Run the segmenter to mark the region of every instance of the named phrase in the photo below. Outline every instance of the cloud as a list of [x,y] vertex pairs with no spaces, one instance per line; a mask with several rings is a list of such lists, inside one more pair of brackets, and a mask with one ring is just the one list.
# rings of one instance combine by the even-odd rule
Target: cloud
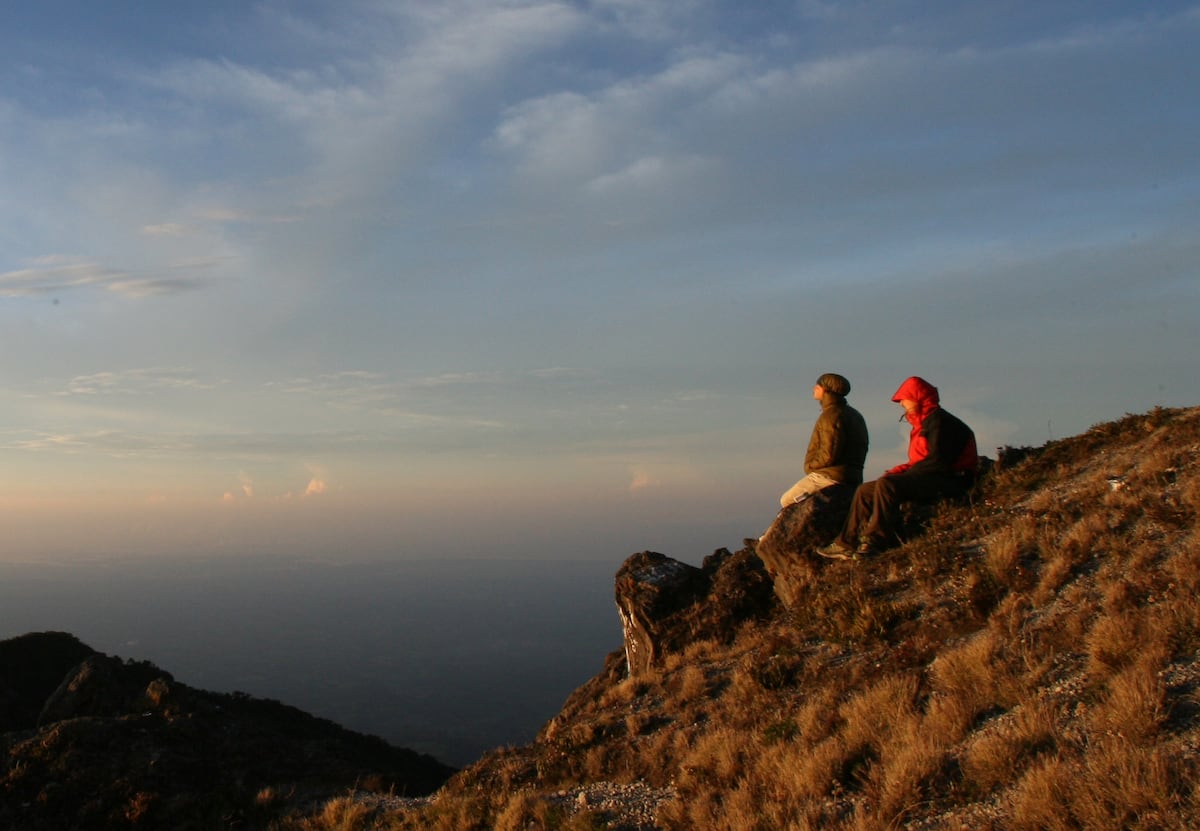
[[[107,268],[92,260],[55,255],[41,258],[30,267],[0,274],[0,296],[18,297],[61,293],[92,288],[101,289],[134,299],[196,289],[205,285],[204,281],[189,277],[137,277],[125,271]],[[180,266],[189,270],[196,268],[193,263]]]
[[436,375],[423,377],[412,382],[413,386],[422,387],[471,386],[480,384],[491,385],[502,383],[502,378],[498,373],[490,372],[458,372],[454,373],[443,373]]
[[639,467],[630,468],[631,479],[627,489],[631,495],[635,495],[640,492],[662,486],[662,481],[654,476],[646,469]]
[[[537,52],[552,47],[582,26],[586,18],[568,4],[553,2],[497,4],[470,1],[431,5],[358,3],[354,14],[332,15],[324,32],[292,15],[264,7],[259,24],[278,41],[281,31],[309,41],[304,53],[321,53],[321,60],[305,67],[281,61],[255,65],[230,58],[180,60],[166,67],[147,68],[136,80],[201,114],[201,118],[218,120],[234,149],[249,159],[263,158],[289,181],[287,192],[294,203],[330,205],[350,199],[368,201],[391,191],[396,179],[445,149],[442,131],[452,121],[460,131],[466,119],[459,108],[475,103],[477,90],[491,88]],[[244,216],[244,203],[230,206],[231,216]],[[274,221],[292,221],[294,213],[284,209]],[[260,219],[270,212],[249,211]],[[254,201],[249,191],[241,198]]]
[[[220,500],[227,504],[255,500],[259,489],[256,482],[245,472],[239,474],[239,488],[225,491]],[[326,474],[321,470],[308,465],[309,479],[300,497],[305,498],[313,498],[322,496],[330,492]],[[268,504],[294,501],[297,497],[295,491],[280,488],[262,498]],[[277,487],[284,478],[276,475],[275,482]]]
[[[751,241],[765,252],[780,249],[806,261],[862,243],[861,229],[869,227],[877,248],[928,233],[927,224],[941,217],[945,236],[962,236],[963,226],[992,228],[998,214],[1015,213],[1041,225],[1022,203],[1044,193],[1048,176],[1058,183],[1054,205],[1043,208],[1059,224],[1076,211],[1065,202],[1082,187],[1092,194],[1098,184],[1169,169],[1169,161],[1129,149],[1140,146],[1132,132],[1151,128],[1164,137],[1185,134],[1171,126],[1180,114],[1164,105],[1187,96],[1177,79],[1158,99],[1132,99],[1123,92],[1142,85],[1118,74],[1182,79],[1168,58],[1145,53],[1138,43],[1163,37],[1169,25],[1190,26],[1187,20],[1140,17],[1097,28],[1065,26],[1052,47],[1041,33],[1008,32],[1007,37],[962,48],[961,35],[870,37],[825,53],[792,49],[757,54],[746,45],[681,50],[654,72],[626,75],[602,86],[561,89],[511,105],[492,134],[496,150],[511,160],[521,183],[545,193],[622,196],[625,233],[644,233],[643,215],[657,227],[679,224],[695,232],[707,226],[749,227],[766,216],[795,229],[793,240],[770,247]],[[1113,123],[1114,106],[1149,115]],[[1185,142],[1168,140],[1182,164]],[[952,24],[932,14],[924,26]],[[670,196],[647,203],[646,191]],[[869,21],[884,33],[884,20]]]
[[161,295],[172,294],[199,289],[204,285],[200,280],[179,278],[173,279],[153,278],[132,280],[120,280],[114,281],[107,287],[113,292],[135,299]]
[[61,395],[84,396],[110,395],[143,396],[174,390],[206,391],[214,389],[219,385],[215,382],[202,380],[195,371],[187,368],[171,368],[150,367],[115,371],[105,371],[73,377]]
[[669,3],[644,2],[644,0],[593,0],[592,7],[597,16],[602,20],[611,18],[625,32],[635,39],[653,41],[669,41],[678,39],[682,30],[686,29],[690,23],[710,9],[712,5],[706,0],[675,0]]
[[595,92],[559,91],[511,106],[493,132],[496,146],[516,159],[520,169],[536,180],[591,181],[634,168],[681,164],[680,159],[692,165],[707,155],[696,149],[704,142],[687,128],[695,121],[695,109],[741,76],[748,67],[744,59],[727,53],[702,57],[685,56],[653,75],[624,78]]
[[0,449],[18,450],[33,453],[84,454],[118,458],[164,459],[168,460],[195,459],[208,462],[217,459],[298,459],[315,451],[333,453],[358,452],[391,452],[407,443],[396,434],[370,433],[355,431],[320,431],[289,433],[270,431],[249,431],[242,433],[140,432],[105,429],[105,430],[52,432],[31,430],[9,432]]
[[495,372],[456,372],[422,376],[404,380],[396,379],[375,371],[349,370],[308,377],[299,377],[283,382],[269,382],[267,386],[290,395],[306,396],[340,409],[384,414],[411,424],[440,424],[491,429],[503,426],[503,422],[489,415],[481,415],[482,403],[475,405],[476,396],[488,396],[502,385],[512,383],[511,378]]
[[620,171],[598,176],[586,184],[587,189],[598,194],[605,194],[621,191],[660,192],[673,189],[677,183],[684,183],[701,178],[714,167],[714,160],[698,156],[673,158],[645,157],[636,160]]
[[25,296],[50,293],[93,286],[105,287],[128,278],[127,274],[104,267],[92,260],[61,255],[48,255],[31,262],[30,267],[0,274],[0,295],[11,296]]
[[26,438],[14,437],[6,444],[6,448],[32,452],[50,452],[72,455],[97,453],[114,458],[123,458],[160,453],[170,448],[181,449],[179,444],[157,436],[135,435],[112,430],[94,430],[94,431],[74,433],[62,432],[57,433],[33,432]]
[[230,208],[210,208],[199,211],[195,214],[197,220],[208,223],[225,224],[268,225],[277,225],[290,224],[303,221],[304,216],[300,214],[288,214],[274,215]]
[[181,236],[189,233],[188,227],[178,223],[160,223],[158,224],[149,224],[142,226],[141,233],[148,236]]

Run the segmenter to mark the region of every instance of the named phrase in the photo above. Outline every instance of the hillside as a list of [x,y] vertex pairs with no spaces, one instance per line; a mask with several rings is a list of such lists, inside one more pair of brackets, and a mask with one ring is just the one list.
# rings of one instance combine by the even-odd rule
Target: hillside
[[[1200,407],[1135,414],[1040,448],[1008,449],[971,499],[915,518],[906,544],[874,559],[834,563],[797,549],[785,604],[767,590],[756,539],[737,552],[716,551],[694,575],[703,587],[671,608],[680,625],[645,668],[629,677],[626,652],[614,652],[529,745],[495,749],[424,798],[399,775],[349,778],[349,773],[401,762],[362,736],[337,746],[334,764],[321,768],[303,754],[334,739],[291,708],[193,692],[141,665],[125,665],[125,715],[103,718],[80,711],[88,702],[59,696],[44,703],[21,684],[45,687],[59,670],[22,660],[29,671],[0,679],[0,719],[8,719],[0,828],[26,810],[63,820],[91,786],[105,800],[104,824],[19,827],[256,828],[292,831],[592,829],[742,831],[749,829],[1004,829],[1188,829],[1200,826],[1200,543],[1195,526],[1200,500]],[[197,759],[196,745],[221,735],[213,782],[193,781],[215,758]],[[450,773],[435,765],[422,769],[428,792]],[[64,663],[91,651],[58,637]],[[274,742],[279,750],[248,757],[249,749]],[[629,559],[661,565],[662,556],[645,553]],[[34,711],[41,712],[42,727],[27,725]],[[167,783],[191,781],[176,794]],[[0,650],[0,669],[13,662]]]
[[45,632],[0,641],[0,828],[27,831],[88,831],[95,829],[169,829],[266,828],[277,815],[323,802],[356,786],[396,793],[427,794],[443,783],[453,770],[430,758],[345,729],[283,704],[238,693],[220,694],[190,688],[149,662],[124,661],[95,651],[67,633]]
[[1186,829],[1200,825],[1200,662],[1200,545],[1195,526],[1200,497],[1200,408],[1134,414],[1037,449],[1009,450],[970,504],[943,506],[907,544],[871,561],[833,564],[802,555],[806,588],[788,609],[775,607],[729,636],[695,640],[645,672],[626,678],[624,654],[612,653],[601,672],[567,701],[561,713],[528,746],[498,749],[452,779],[433,801],[374,809],[349,797],[325,805],[323,813],[280,826],[313,829],[712,829]]

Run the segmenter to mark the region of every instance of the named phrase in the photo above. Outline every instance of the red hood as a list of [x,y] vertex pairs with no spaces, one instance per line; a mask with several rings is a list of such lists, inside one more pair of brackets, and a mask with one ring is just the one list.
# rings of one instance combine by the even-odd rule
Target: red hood
[[938,389],[920,377],[912,376],[903,382],[892,397],[893,402],[898,402],[904,399],[917,401],[917,413],[922,417],[930,411],[939,406],[940,402]]

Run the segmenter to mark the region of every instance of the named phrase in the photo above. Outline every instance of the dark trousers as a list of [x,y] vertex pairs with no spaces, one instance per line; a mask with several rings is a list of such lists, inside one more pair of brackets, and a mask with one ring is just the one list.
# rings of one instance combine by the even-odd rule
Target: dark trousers
[[930,503],[964,494],[967,485],[963,477],[947,474],[898,474],[863,483],[856,490],[847,519],[839,538],[844,545],[852,548],[862,539],[876,546],[885,547],[895,542],[896,525],[902,502]]

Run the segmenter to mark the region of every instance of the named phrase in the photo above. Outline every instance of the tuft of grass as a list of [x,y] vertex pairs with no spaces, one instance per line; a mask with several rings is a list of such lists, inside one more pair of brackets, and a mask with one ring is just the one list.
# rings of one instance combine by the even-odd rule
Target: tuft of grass
[[1047,699],[1034,699],[1017,708],[1008,721],[995,725],[993,729],[985,731],[968,743],[963,754],[962,766],[965,780],[975,794],[984,795],[1008,783],[1014,782],[1036,762],[1057,750],[1057,726],[1056,709]]
[[686,666],[679,675],[678,696],[685,700],[694,700],[703,698],[708,692],[709,687],[706,672],[699,666]]
[[1158,737],[1167,717],[1166,690],[1160,674],[1163,663],[1161,657],[1151,656],[1133,664],[1111,678],[1104,697],[1089,713],[1088,724],[1093,733],[1117,737],[1141,744],[1152,744]]

